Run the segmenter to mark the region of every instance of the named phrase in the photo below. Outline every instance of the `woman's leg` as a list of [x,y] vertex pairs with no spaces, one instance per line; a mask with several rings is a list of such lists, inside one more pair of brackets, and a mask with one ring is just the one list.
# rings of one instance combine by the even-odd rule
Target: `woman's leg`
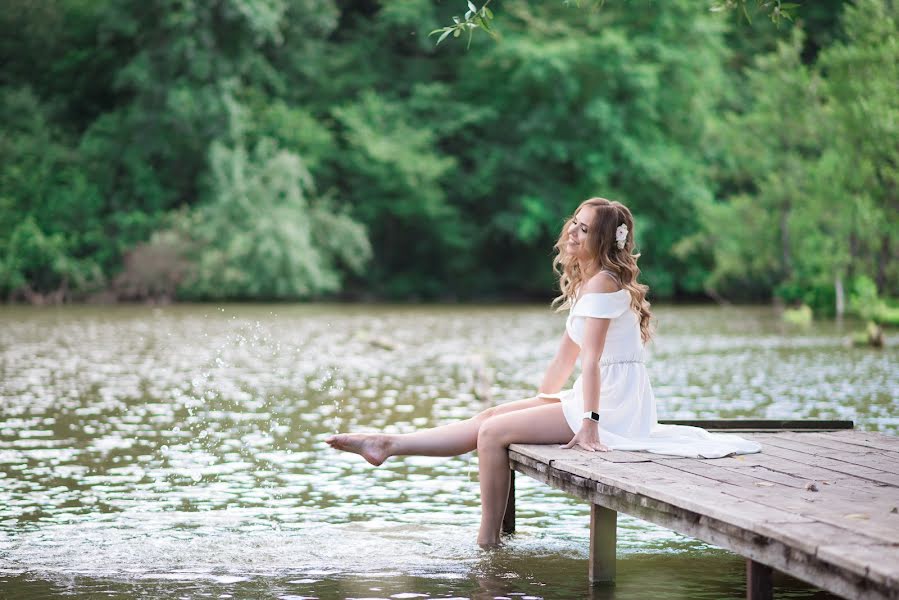
[[324,441],[336,449],[357,453],[363,456],[369,463],[378,466],[391,456],[400,455],[445,456],[455,456],[471,452],[477,448],[479,428],[487,419],[517,411],[550,404],[561,404],[557,399],[547,398],[530,398],[498,405],[490,408],[469,419],[407,434],[337,434],[329,437]]
[[483,548],[499,544],[501,527],[510,487],[510,474],[508,452],[509,445],[515,443],[548,444],[568,443],[574,435],[563,414],[561,402],[490,417],[480,427],[477,440],[482,511],[478,542]]

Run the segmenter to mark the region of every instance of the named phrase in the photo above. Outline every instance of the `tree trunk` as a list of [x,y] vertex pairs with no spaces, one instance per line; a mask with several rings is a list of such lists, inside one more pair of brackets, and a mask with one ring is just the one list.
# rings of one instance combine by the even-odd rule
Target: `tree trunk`
[[882,240],[877,267],[876,282],[877,288],[879,294],[884,294],[888,293],[886,288],[887,284],[887,274],[886,270],[890,260],[890,238],[889,234],[885,234],[882,239]]
[[790,209],[790,202],[785,202],[782,208],[780,219],[780,227],[782,251],[782,257],[784,274],[786,280],[791,279],[793,273],[790,246],[789,219]]
[[858,241],[854,231],[849,234],[849,261],[847,271],[847,279],[851,282],[854,277],[854,268],[857,256],[858,256]]
[[839,320],[843,318],[845,310],[845,292],[841,273],[837,273],[835,280],[835,305],[836,315]]

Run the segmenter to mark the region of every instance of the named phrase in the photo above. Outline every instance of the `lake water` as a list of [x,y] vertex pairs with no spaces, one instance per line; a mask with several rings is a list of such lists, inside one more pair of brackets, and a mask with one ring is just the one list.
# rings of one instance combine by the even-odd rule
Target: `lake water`
[[[520,475],[517,479],[517,532],[501,550],[481,551],[475,543],[480,513],[476,454],[452,458],[394,457],[376,469],[357,456],[331,450],[322,440],[336,431],[410,431],[468,417],[489,405],[532,396],[563,329],[564,317],[543,306],[195,305],[164,307],[0,307],[0,598],[549,598],[743,598],[745,562],[733,554],[625,516],[619,516],[619,575],[615,588],[592,588],[587,583],[588,505]],[[883,350],[851,348],[845,343],[857,325],[817,324],[806,330],[783,326],[771,308],[657,307],[658,330],[647,360],[661,418],[803,418],[855,420],[857,428],[895,434],[899,428],[899,352],[894,344]],[[830,597],[793,579],[777,575],[777,598]]]

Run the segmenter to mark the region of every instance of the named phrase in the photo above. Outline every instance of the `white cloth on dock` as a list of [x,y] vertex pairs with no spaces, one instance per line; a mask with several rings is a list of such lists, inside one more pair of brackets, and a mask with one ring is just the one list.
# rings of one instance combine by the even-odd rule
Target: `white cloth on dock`
[[[699,458],[718,458],[731,455],[761,452],[761,447],[758,443],[729,434],[714,434],[700,428],[657,423],[655,399],[644,362],[639,317],[630,306],[630,292],[624,289],[611,293],[585,293],[571,307],[566,324],[568,335],[578,346],[582,346],[586,317],[611,319],[600,363],[599,435],[601,443],[614,450],[645,451],[660,454]],[[573,433],[581,427],[584,410],[582,379],[579,375],[572,389],[553,394],[540,394],[541,397],[560,398],[566,420]]]

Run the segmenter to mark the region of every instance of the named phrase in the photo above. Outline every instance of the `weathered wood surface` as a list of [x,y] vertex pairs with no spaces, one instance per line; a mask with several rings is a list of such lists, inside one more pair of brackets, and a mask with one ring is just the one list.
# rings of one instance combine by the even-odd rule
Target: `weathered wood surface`
[[623,512],[739,553],[757,563],[785,572],[819,587],[848,598],[899,599],[899,439],[876,433],[847,430],[830,432],[764,432],[739,435],[761,442],[762,453],[718,459],[689,459],[639,452],[590,453],[539,445],[511,445],[510,450],[511,468],[610,510]]
[[615,581],[616,570],[617,512],[593,503],[591,507],[590,528],[590,540],[588,574],[588,578],[591,583],[606,583]]
[[772,600],[773,596],[772,573],[772,569],[768,566],[749,559],[746,559],[747,600]]
[[515,498],[515,472],[513,469],[510,473],[510,484],[509,493],[507,499],[507,505],[504,513],[502,525],[502,531],[505,533],[512,533],[515,531],[516,523]]

